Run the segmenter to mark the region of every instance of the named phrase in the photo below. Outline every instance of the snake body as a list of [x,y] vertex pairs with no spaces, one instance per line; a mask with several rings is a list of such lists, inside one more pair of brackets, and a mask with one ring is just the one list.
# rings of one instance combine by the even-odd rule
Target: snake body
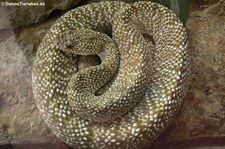
[[[188,43],[186,33],[182,23],[179,20],[170,10],[156,3],[150,2],[139,2],[131,4],[113,1],[111,2],[105,2],[95,3],[77,8],[68,12],[56,21],[48,32],[39,46],[36,58],[35,58],[32,77],[33,83],[33,90],[37,106],[39,109],[45,121],[56,135],[69,145],[75,148],[139,148],[144,147],[156,139],[161,132],[168,126],[180,108],[188,87],[188,81],[190,69],[190,60],[187,48]],[[101,63],[79,68],[78,63],[84,56],[78,55],[92,55],[96,54],[101,58]],[[112,28],[112,40],[109,36],[99,33]]]

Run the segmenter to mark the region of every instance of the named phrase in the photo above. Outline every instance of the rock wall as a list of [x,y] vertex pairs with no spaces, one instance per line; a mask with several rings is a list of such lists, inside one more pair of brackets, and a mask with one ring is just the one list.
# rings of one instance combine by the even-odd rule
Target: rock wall
[[[206,149],[210,145],[225,147],[225,70],[225,20],[225,2],[221,0],[212,5],[203,7],[205,9],[196,9],[197,5],[192,5],[186,26],[189,37],[190,45],[190,50],[192,58],[192,77],[190,89],[186,99],[180,112],[177,116],[174,123],[155,141],[154,148],[186,148],[190,146],[193,148],[199,148],[195,146],[205,146]],[[32,92],[31,79],[32,63],[37,47],[47,30],[52,24],[61,14],[53,16],[46,20],[23,28],[18,32],[14,32],[10,24],[6,13],[0,9],[0,91],[0,148],[7,148],[14,147],[29,148],[34,145],[37,148],[51,148],[57,146],[57,148],[68,148],[64,143],[57,139],[41,118],[39,113],[36,107]]]

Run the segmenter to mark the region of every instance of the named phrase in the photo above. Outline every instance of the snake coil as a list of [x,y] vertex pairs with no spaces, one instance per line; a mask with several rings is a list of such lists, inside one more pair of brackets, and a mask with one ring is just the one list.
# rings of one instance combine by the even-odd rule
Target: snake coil
[[[95,3],[77,8],[68,12],[56,21],[39,45],[37,55],[35,59],[32,76],[33,84],[33,91],[37,106],[45,121],[56,135],[69,145],[75,148],[139,148],[144,147],[156,139],[159,134],[168,126],[180,108],[188,88],[188,83],[190,71],[190,59],[187,47],[188,43],[185,29],[174,13],[163,6],[152,2],[138,2],[131,4],[113,1],[111,2],[105,2]],[[102,33],[107,29],[112,29],[112,38]],[[97,57],[92,55],[98,55],[101,61],[97,63],[93,60]],[[94,64],[87,63],[87,58],[89,62],[94,62]]]

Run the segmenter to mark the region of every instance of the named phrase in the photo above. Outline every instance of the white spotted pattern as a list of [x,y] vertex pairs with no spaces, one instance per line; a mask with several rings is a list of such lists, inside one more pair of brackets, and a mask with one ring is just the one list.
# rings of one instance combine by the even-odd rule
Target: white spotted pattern
[[[33,81],[33,90],[37,106],[39,109],[45,121],[56,135],[69,145],[77,149],[80,148],[140,148],[148,145],[157,138],[170,123],[180,108],[188,87],[188,81],[190,70],[190,60],[187,48],[187,37],[183,25],[178,19],[173,12],[158,4],[150,2],[138,2],[133,4],[129,4],[121,2],[108,2],[94,3],[90,5],[83,6],[70,11],[56,21],[48,32],[39,46],[34,65],[32,77]],[[77,55],[88,55],[91,54],[96,54],[101,58],[102,62],[98,65],[94,64],[92,65],[84,64],[81,69],[78,65],[82,57]],[[96,31],[104,31],[108,28],[112,28],[112,39],[105,35]],[[94,94],[99,91],[99,95]]]

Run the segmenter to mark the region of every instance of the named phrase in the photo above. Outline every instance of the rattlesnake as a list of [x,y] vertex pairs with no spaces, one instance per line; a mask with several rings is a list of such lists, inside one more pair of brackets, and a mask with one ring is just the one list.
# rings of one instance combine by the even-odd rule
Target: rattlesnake
[[[32,77],[33,81],[33,90],[37,105],[45,121],[56,135],[69,145],[75,148],[139,148],[144,147],[156,139],[161,132],[168,126],[180,108],[186,92],[188,88],[188,84],[190,68],[190,59],[187,48],[188,43],[186,33],[182,23],[178,19],[175,14],[168,9],[156,3],[150,2],[138,2],[131,4],[113,1],[111,2],[101,2],[79,7],[68,12],[56,21],[48,32],[39,46],[36,58],[35,58]],[[79,60],[90,56],[78,56],[81,55],[89,55],[96,54],[102,59],[100,63],[82,67],[78,66]],[[102,34],[108,29],[112,29],[112,39],[108,36]]]

